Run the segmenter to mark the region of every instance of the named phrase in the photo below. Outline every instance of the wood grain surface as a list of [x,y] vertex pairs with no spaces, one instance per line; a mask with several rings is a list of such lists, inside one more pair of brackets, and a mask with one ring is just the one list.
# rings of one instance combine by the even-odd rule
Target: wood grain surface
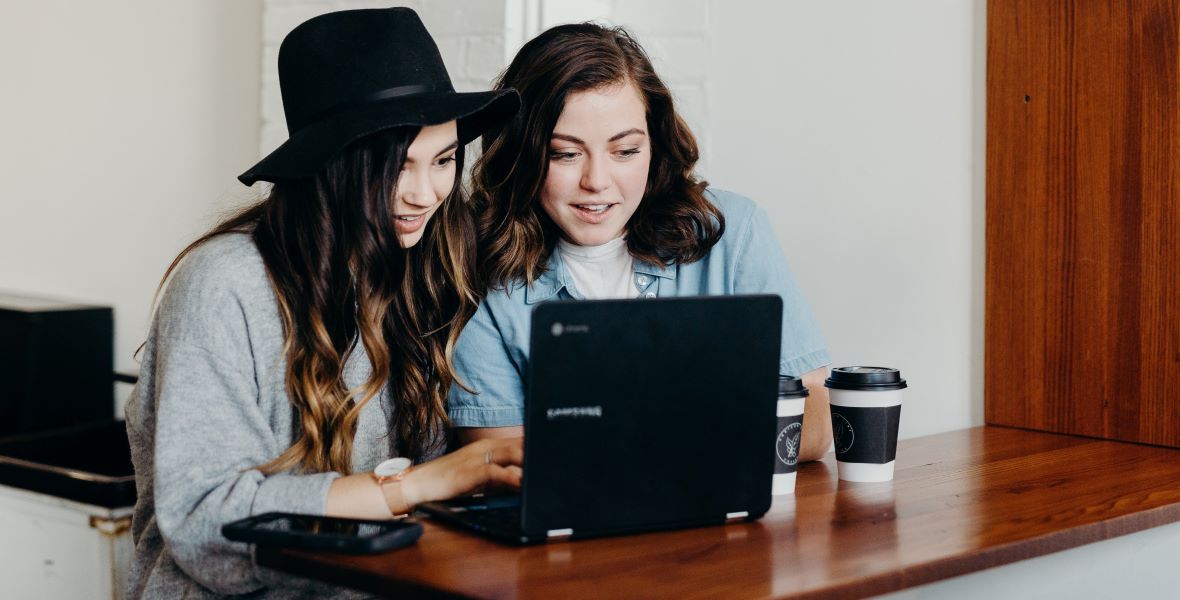
[[991,0],[988,4],[985,410],[987,423],[1180,447],[1180,46],[1180,0],[1059,1]]
[[510,547],[425,521],[426,532],[416,546],[368,557],[259,549],[259,564],[392,597],[555,598],[858,598],[943,579],[1180,520],[1180,450],[996,427],[981,427],[900,442],[895,481],[875,484],[839,482],[833,457],[802,467],[795,496],[778,499],[764,519],[751,523],[526,547]]

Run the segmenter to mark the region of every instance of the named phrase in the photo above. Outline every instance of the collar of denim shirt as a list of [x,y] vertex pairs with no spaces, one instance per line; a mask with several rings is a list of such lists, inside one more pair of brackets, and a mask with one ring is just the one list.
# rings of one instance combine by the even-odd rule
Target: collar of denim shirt
[[[551,299],[564,289],[576,300],[583,300],[582,295],[577,291],[561,257],[559,252],[553,249],[548,259],[547,270],[531,286],[527,286],[525,290],[525,303],[530,305]],[[637,259],[633,261],[635,274],[643,274],[675,281],[677,273],[677,265],[655,265]]]

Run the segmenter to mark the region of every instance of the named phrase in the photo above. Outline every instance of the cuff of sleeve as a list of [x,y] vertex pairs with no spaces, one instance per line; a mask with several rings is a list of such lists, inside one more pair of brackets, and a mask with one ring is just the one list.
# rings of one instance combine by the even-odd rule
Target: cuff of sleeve
[[504,408],[458,408],[450,410],[448,414],[453,427],[499,427],[518,426],[523,424],[523,408],[506,407]]
[[804,374],[817,368],[831,364],[832,362],[827,349],[821,349],[787,360],[780,360],[780,373],[800,377]]
[[259,485],[251,510],[252,515],[270,512],[284,512],[315,515],[323,515],[326,511],[326,502],[329,488],[333,481],[341,476],[339,473],[330,472],[305,475],[277,474],[265,478]]

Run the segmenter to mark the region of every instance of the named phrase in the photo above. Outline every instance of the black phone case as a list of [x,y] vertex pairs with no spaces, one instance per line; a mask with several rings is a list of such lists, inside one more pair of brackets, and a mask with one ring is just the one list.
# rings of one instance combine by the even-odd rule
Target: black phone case
[[[423,531],[421,524],[410,520],[390,521],[374,521],[273,512],[254,516],[229,523],[222,527],[222,535],[232,541],[263,545],[320,550],[356,554],[375,554],[415,543],[421,536]],[[258,528],[259,524],[271,520],[289,517],[307,519],[316,519],[325,523],[345,523],[397,528],[372,537],[362,537],[334,534],[324,534],[301,532],[279,531]]]

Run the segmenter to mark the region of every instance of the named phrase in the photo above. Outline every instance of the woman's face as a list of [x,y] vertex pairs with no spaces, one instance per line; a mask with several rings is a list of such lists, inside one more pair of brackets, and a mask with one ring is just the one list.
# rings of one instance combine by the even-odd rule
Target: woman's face
[[629,81],[619,84],[578,92],[568,96],[550,139],[548,172],[541,193],[541,203],[545,212],[560,228],[568,241],[583,246],[601,245],[623,235],[628,222],[642,200],[647,182],[651,150],[647,128],[646,109],[639,92]]
[[396,183],[394,204],[395,226],[401,247],[408,248],[413,246],[421,239],[426,224],[452,190],[456,175],[456,154],[458,146],[456,121],[423,127],[408,149],[405,163]]

